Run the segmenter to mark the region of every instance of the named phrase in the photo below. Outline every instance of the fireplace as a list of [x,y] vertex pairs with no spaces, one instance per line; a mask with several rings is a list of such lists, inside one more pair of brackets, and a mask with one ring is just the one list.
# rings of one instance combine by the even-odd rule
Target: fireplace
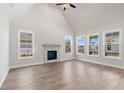
[[59,62],[60,60],[60,49],[61,45],[57,44],[43,44],[43,63],[45,64],[46,63]]
[[47,60],[53,60],[57,59],[57,51],[47,51]]

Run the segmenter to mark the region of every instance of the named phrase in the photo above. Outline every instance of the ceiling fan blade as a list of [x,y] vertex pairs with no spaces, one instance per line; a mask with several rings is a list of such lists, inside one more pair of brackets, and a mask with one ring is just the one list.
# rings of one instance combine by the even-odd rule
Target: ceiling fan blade
[[72,4],[69,4],[71,7],[76,8],[76,6]]
[[64,7],[63,11],[65,11],[67,9]]
[[55,4],[58,5],[64,5],[66,3],[57,3],[59,4]]

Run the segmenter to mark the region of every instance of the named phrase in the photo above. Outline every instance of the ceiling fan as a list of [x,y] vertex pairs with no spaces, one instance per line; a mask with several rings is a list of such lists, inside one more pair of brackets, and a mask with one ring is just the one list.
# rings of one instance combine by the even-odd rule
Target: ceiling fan
[[68,8],[70,7],[75,8],[76,8],[76,6],[70,3],[59,3],[55,5],[63,5],[64,7],[63,11],[64,11]]

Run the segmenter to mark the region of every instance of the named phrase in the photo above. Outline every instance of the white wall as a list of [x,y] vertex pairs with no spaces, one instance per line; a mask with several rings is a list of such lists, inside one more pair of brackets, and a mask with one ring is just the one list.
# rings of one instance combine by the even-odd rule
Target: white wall
[[[61,57],[60,59],[63,60],[71,59],[75,56],[73,56],[74,53],[71,54],[73,55],[66,55],[64,49],[65,44],[64,41],[64,36],[69,34],[72,35],[73,35],[73,33],[70,28],[62,13],[57,9],[54,6],[46,4],[42,4],[34,8],[21,18],[20,19],[13,22],[11,24],[10,29],[11,27],[10,40],[10,66],[13,67],[23,66],[24,65],[39,64],[43,62],[43,49],[42,44],[60,44],[61,46],[61,51],[60,49]],[[20,29],[32,31],[34,31],[35,41],[35,57],[32,59],[22,60],[17,58],[17,46],[18,42],[17,42],[18,37],[17,37],[19,28]],[[73,49],[72,50],[73,52]]]
[[2,8],[1,6],[0,9],[0,88],[2,84],[5,79],[8,72],[9,66],[9,55],[8,57],[9,53],[9,23],[7,15],[5,14],[3,9]]
[[[88,55],[82,56],[76,55],[76,58],[84,61],[96,63],[106,65],[112,66],[120,68],[123,68],[124,70],[124,38],[123,40],[124,32],[124,23],[122,19],[122,22],[118,22],[108,25],[104,24],[104,26],[98,28],[90,29],[84,30],[86,31],[78,32],[77,31],[76,36],[85,35],[91,34],[94,33],[100,33],[100,48],[99,46],[100,51],[99,52],[100,56],[98,57],[94,57],[86,56]],[[122,47],[121,45],[122,49],[122,58],[120,59],[104,58],[103,58],[102,54],[103,52],[103,48],[102,44],[103,38],[102,34],[105,30],[106,31],[114,30],[115,29],[122,29],[122,35],[121,33],[122,37],[121,41],[122,43]],[[87,48],[88,50],[88,45]]]

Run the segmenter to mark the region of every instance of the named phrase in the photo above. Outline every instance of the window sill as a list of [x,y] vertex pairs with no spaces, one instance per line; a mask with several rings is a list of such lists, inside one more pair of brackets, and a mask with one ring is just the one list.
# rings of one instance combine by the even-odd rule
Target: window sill
[[119,57],[115,57],[109,56],[105,56],[102,58],[110,59],[114,59],[121,60],[123,58]]
[[17,59],[22,60],[26,60],[31,59],[35,56],[30,56],[32,57],[20,57]]
[[99,57],[99,55],[87,55],[90,57]]
[[72,55],[72,53],[65,53],[65,55]]
[[85,56],[85,54],[83,54],[77,53],[78,56]]

